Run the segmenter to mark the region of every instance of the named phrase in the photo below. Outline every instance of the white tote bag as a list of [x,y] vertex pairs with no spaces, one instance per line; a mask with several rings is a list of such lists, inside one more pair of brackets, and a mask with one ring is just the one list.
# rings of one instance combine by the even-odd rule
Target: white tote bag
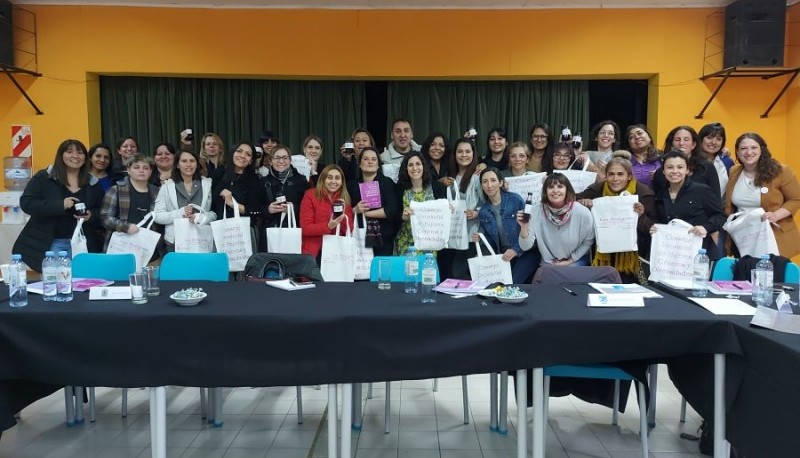
[[366,245],[366,234],[367,228],[366,217],[362,212],[361,216],[364,227],[355,227],[355,255],[354,259],[355,267],[355,272],[354,276],[355,280],[369,280],[370,276],[371,263],[374,257],[373,248],[364,246]]
[[[279,227],[270,228],[266,228],[267,248],[268,253],[295,254],[301,254],[302,242],[302,229],[297,226],[293,203],[287,202],[287,210],[280,215]],[[282,227],[285,218],[287,221],[287,227]]]
[[749,255],[754,257],[758,257],[763,254],[772,254],[779,255],[777,243],[772,229],[769,222],[761,219],[765,212],[763,208],[757,208],[748,212],[742,211],[731,214],[722,228],[730,234],[741,256]]
[[[497,282],[501,282],[505,284],[513,284],[513,280],[510,262],[502,260],[502,254],[496,254],[482,233],[478,233],[481,240],[475,243],[477,256],[473,258],[468,259],[468,264],[471,277],[473,281],[492,283]],[[484,257],[480,247],[480,241],[484,243],[488,249],[489,254]]]
[[[213,233],[210,225],[199,225],[194,223],[187,218],[178,218],[173,220],[175,243],[175,252],[203,253],[209,253],[214,251],[214,242]],[[192,203],[192,207],[197,209],[204,214],[206,212],[199,206]]]
[[597,251],[601,253],[612,253],[638,251],[637,236],[638,214],[633,210],[634,204],[638,202],[638,196],[634,195],[609,196],[593,199],[591,211],[593,216],[596,237]]
[[586,160],[582,170],[574,170],[570,169],[566,170],[559,170],[555,171],[564,175],[568,178],[576,194],[584,191],[587,187],[596,182],[597,174],[596,172],[590,172],[586,170],[590,162]]
[[250,217],[241,217],[237,201],[232,198],[233,216],[230,218],[227,217],[227,206],[224,207],[223,218],[210,223],[211,228],[215,245],[218,252],[226,253],[228,256],[230,272],[239,272],[244,271],[247,261],[251,257],[253,253],[252,241],[250,235]]
[[421,202],[411,201],[410,208],[414,211],[410,218],[414,247],[419,251],[437,251],[446,247],[449,239],[451,222],[451,210],[447,199],[438,199],[434,200]]
[[653,281],[668,280],[691,280],[693,275],[693,261],[702,245],[703,238],[688,232],[692,225],[682,220],[675,219],[666,224],[656,224],[657,230],[652,236],[649,280]]
[[325,282],[353,282],[355,278],[355,263],[356,241],[351,232],[347,215],[343,221],[346,227],[345,235],[340,235],[341,222],[336,229],[336,235],[323,235],[321,258],[321,274]]
[[505,181],[508,185],[508,191],[519,195],[525,202],[529,193],[533,194],[533,201],[538,203],[541,199],[543,183],[547,176],[547,173],[543,172],[538,173],[530,172],[526,172],[524,175],[507,177]]
[[137,225],[139,228],[138,233],[131,235],[125,232],[116,231],[112,233],[106,252],[110,254],[125,254],[130,253],[134,255],[136,262],[136,272],[140,271],[151,259],[156,249],[161,236],[159,233],[150,229],[154,221],[152,212],[145,215],[144,217]]
[[466,208],[466,201],[461,199],[459,191],[452,186],[448,188],[448,193],[449,202],[453,209],[451,216],[450,229],[450,233],[448,241],[448,248],[462,250],[467,250],[470,241],[467,227]]
[[84,253],[88,253],[87,240],[83,232],[83,227],[84,219],[78,219],[74,230],[71,239],[71,254],[73,258],[77,255]]

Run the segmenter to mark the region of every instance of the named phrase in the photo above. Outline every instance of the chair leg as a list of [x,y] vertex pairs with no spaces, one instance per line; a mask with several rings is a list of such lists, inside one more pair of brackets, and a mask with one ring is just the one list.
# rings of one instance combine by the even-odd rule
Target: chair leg
[[213,426],[217,428],[222,427],[224,423],[223,416],[223,403],[224,405],[223,388],[221,387],[217,387],[213,389],[214,395],[214,417]]
[[297,420],[298,424],[302,424],[304,421],[303,413],[303,409],[302,386],[296,386],[297,402]]
[[500,401],[498,419],[498,432],[504,435],[508,433],[508,371],[503,371],[500,375]]
[[620,380],[615,378],[614,383],[614,389],[612,411],[612,425],[618,425],[618,417],[620,397]]
[[385,397],[386,395],[385,404],[385,421],[384,434],[390,434],[390,426],[389,424],[391,416],[390,417],[391,407],[391,381],[387,381],[385,384]]
[[433,392],[438,392],[438,378],[434,378],[433,381],[433,389],[432,387]]
[[373,399],[373,385],[371,382],[369,383],[368,384],[367,399]]
[[338,420],[337,397],[337,384],[328,384],[328,419],[327,417],[328,424],[328,457],[336,457],[338,452],[338,447],[337,442],[338,438],[337,429]]
[[200,401],[201,419],[206,419],[207,417],[207,389],[203,387],[200,387]]
[[686,402],[685,398],[682,397],[681,403],[680,416],[680,422],[685,423],[686,419],[687,402]]
[[74,396],[74,386],[65,386],[64,389],[65,401],[65,405],[66,425],[70,427],[75,425]]
[[83,405],[84,401],[84,387],[80,386],[75,386],[73,391],[74,395],[75,409],[75,423],[78,425],[83,424],[85,420],[84,419]]
[[658,365],[654,364],[649,366],[648,371],[649,376],[650,400],[650,404],[648,408],[648,425],[652,428],[656,426],[656,410],[658,375]]
[[648,441],[648,430],[647,414],[644,383],[634,382],[637,386],[640,410],[640,435],[642,450],[642,458],[648,458],[648,452],[649,448]]
[[214,424],[214,415],[216,411],[215,407],[216,399],[214,392],[215,388],[207,388],[207,424]]
[[91,423],[96,422],[96,398],[95,387],[89,387],[89,418]]
[[490,373],[490,431],[498,431],[497,399],[497,373],[492,372],[494,373]]
[[469,424],[469,410],[468,389],[467,376],[462,374],[462,394],[463,404],[464,424]]
[[362,394],[362,383],[353,383],[352,406],[352,422],[351,427],[353,430],[360,431],[362,428],[361,417],[362,419],[362,407],[363,403]]
[[128,411],[128,404],[127,393],[128,389],[126,388],[122,388],[122,398],[121,403],[122,401],[121,410],[121,416],[123,417],[127,417]]
[[[549,400],[550,380],[550,376],[544,375],[543,380],[543,413],[545,429],[545,433],[543,435],[543,440],[542,449],[546,450],[547,428],[547,422],[549,414]],[[526,387],[518,388],[519,389],[527,389]]]

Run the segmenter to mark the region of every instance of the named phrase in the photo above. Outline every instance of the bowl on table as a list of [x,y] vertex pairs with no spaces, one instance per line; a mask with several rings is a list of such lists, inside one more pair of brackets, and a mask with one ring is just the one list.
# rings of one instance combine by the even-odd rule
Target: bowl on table
[[191,288],[183,290],[177,291],[168,297],[181,306],[195,306],[205,298],[207,297],[207,293],[203,292],[202,289],[194,289]]
[[495,294],[494,297],[498,300],[503,303],[514,304],[518,304],[523,302],[528,298],[528,294],[516,287],[506,287],[499,290],[495,290]]

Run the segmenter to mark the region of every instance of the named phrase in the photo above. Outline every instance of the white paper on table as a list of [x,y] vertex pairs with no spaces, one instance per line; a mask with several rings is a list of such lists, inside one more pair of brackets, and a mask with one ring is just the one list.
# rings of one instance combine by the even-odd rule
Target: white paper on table
[[694,302],[716,315],[747,315],[751,316],[755,314],[756,309],[752,306],[738,299],[722,298],[689,298]]
[[104,286],[100,287],[91,287],[89,291],[89,300],[118,300],[125,299],[129,300],[132,299],[132,292],[130,286]]
[[693,280],[681,279],[662,279],[658,282],[671,288],[681,290],[693,290]]
[[644,303],[643,296],[636,294],[588,294],[587,306],[592,307],[644,307]]
[[591,282],[587,284],[600,293],[611,295],[623,294],[628,295],[636,295],[645,298],[662,298],[663,296],[645,287],[635,283],[625,284],[595,283]]

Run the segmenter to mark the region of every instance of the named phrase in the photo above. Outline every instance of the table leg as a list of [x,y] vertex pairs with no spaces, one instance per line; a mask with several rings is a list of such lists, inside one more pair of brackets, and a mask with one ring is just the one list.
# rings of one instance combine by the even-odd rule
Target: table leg
[[152,458],[166,458],[166,390],[164,386],[150,388],[150,399],[151,453]]
[[75,425],[74,396],[74,386],[64,386],[65,403],[66,425],[70,427]]
[[532,458],[545,458],[544,441],[544,437],[546,424],[544,416],[543,375],[543,368],[534,368],[532,377],[533,393],[533,420],[532,447]]
[[526,458],[527,454],[527,441],[526,437],[527,427],[527,371],[523,369],[517,371],[516,380],[517,412],[517,458]]
[[75,415],[75,424],[79,425],[84,423],[84,414],[83,409],[84,397],[83,395],[84,391],[84,387],[80,386],[75,386],[74,389]]
[[725,370],[726,363],[725,354],[715,354],[714,357],[714,452],[714,458],[723,458],[727,449],[725,435],[726,424],[724,399],[725,399]]
[[363,383],[357,383],[353,385],[353,396],[352,394],[353,402],[352,401],[353,409],[353,416],[351,428],[359,432],[362,428],[362,424],[361,424],[363,404],[362,395],[362,391]]
[[223,397],[223,387],[216,387],[212,389],[214,396],[214,403],[213,426],[217,428],[222,427],[224,423],[222,411],[224,402]]
[[650,394],[650,402],[647,414],[648,426],[653,429],[656,425],[656,405],[657,395],[658,373],[658,364],[653,364],[648,367],[648,373],[649,377],[648,379]]
[[492,372],[490,375],[490,431],[497,431],[498,428],[497,421],[497,373]]
[[508,431],[508,374],[507,370],[500,373],[499,392],[500,390],[498,422],[497,428],[499,433],[505,435]]
[[341,438],[341,458],[347,458],[351,457],[351,428],[346,426],[351,424],[352,416],[352,403],[353,385],[348,383],[342,385],[342,403]]
[[331,458],[337,458],[337,423],[338,419],[337,406],[337,384],[328,384],[328,391],[328,457]]

